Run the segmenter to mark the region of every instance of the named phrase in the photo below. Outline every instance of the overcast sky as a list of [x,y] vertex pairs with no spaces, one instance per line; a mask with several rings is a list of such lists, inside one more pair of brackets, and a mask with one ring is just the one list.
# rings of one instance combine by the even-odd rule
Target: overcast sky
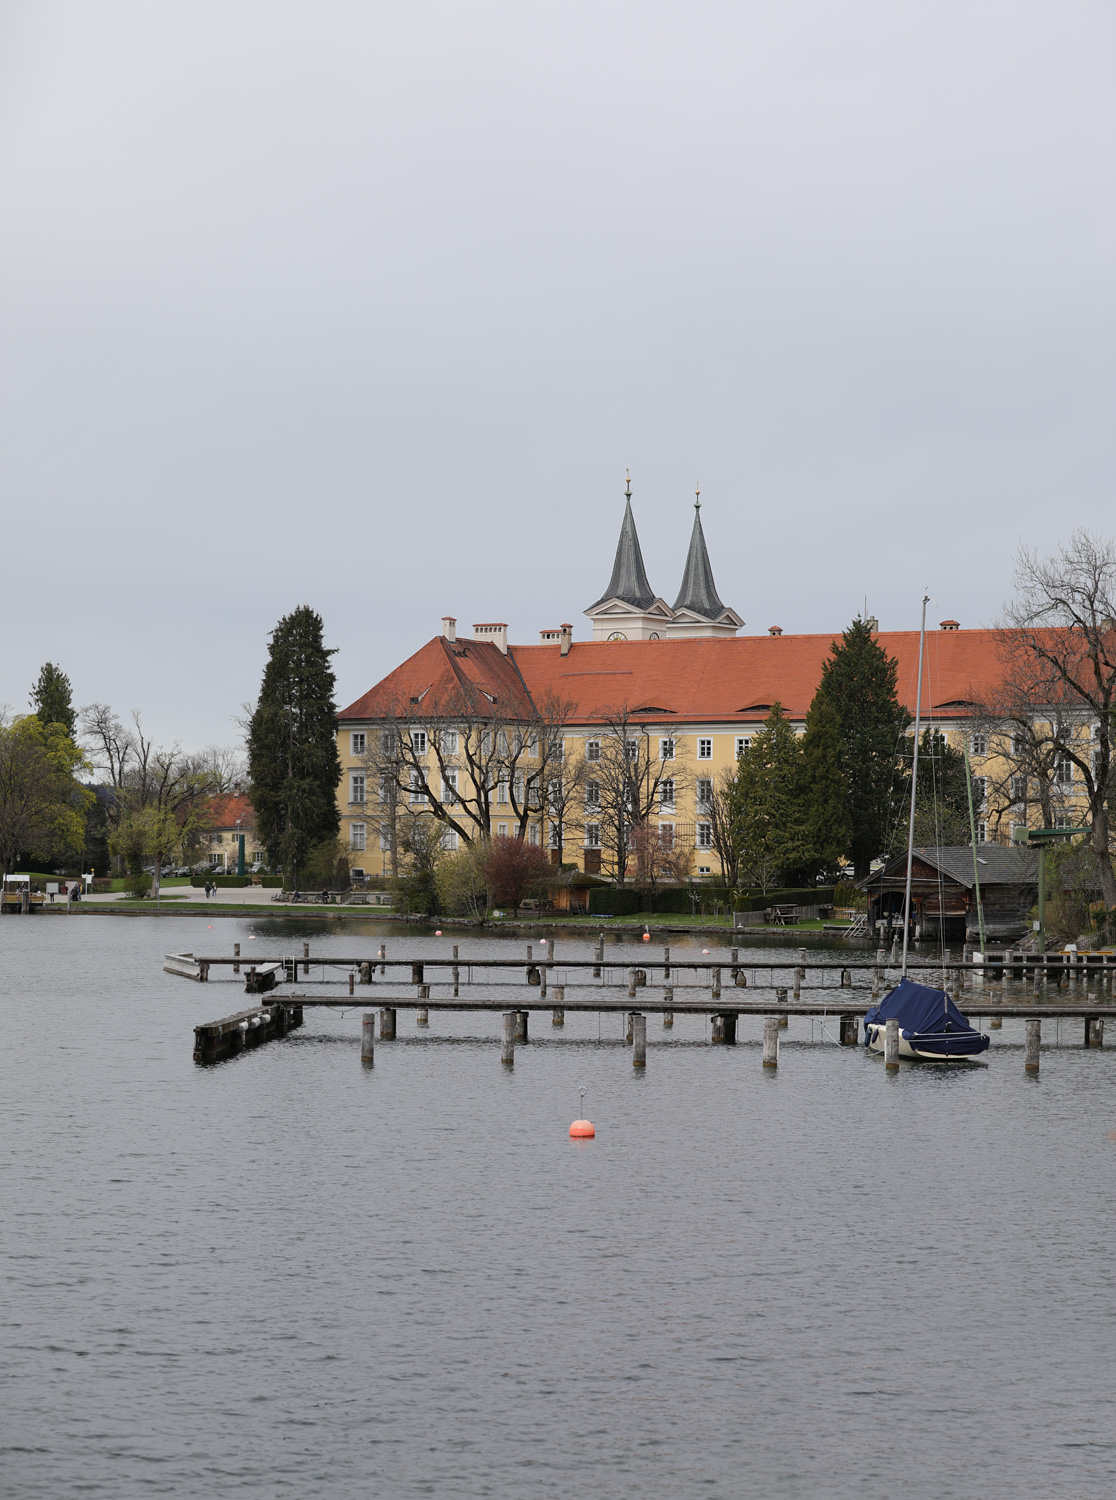
[[77,699],[142,709],[159,736],[193,745],[236,738],[233,715],[257,690],[270,627],[305,602],[323,614],[344,706],[438,630],[440,616],[507,621],[516,642],[569,619],[586,639],[585,609],[608,583],[628,467],[651,586],[674,603],[698,483],[719,592],[754,632],[838,630],[867,602],[885,628],[917,628],[920,591],[930,587],[933,617],[987,624],[1010,589],[1010,557],[1020,539],[1047,549],[1080,523],[1113,533],[1115,19],[1102,0],[741,0],[660,4],[315,0],[0,0],[0,483],[3,497],[1,698],[20,710],[45,658],[69,672]]

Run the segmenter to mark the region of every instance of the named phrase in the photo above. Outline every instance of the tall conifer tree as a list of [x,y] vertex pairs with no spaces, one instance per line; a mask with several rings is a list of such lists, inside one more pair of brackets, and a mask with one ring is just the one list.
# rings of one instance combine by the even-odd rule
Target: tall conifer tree
[[74,737],[76,717],[72,702],[72,688],[68,676],[58,667],[49,661],[43,665],[31,693],[31,700],[36,716],[45,727],[54,724],[61,725],[70,739]]
[[894,780],[904,746],[902,737],[912,717],[897,699],[897,662],[876,642],[868,622],[857,617],[832,646],[830,658],[823,664],[821,687],[836,713],[840,727],[842,763],[846,784],[850,835],[849,846],[857,879],[868,874],[871,861],[887,849]]
[[740,754],[731,795],[731,818],[735,842],[740,852],[740,875],[766,892],[802,866],[805,852],[803,811],[801,799],[802,773],[802,746],[778,702],[774,704],[761,730],[753,736],[751,746]]
[[305,605],[281,619],[270,635],[269,658],[264,671],[258,703],[249,724],[248,743],[250,790],[259,834],[272,859],[280,861],[295,885],[299,870],[314,847],[339,835],[340,817],[336,796],[341,770],[336,741],[335,679],[330,660],[335,651],[324,646],[322,617]]
[[823,690],[819,686],[808,710],[802,744],[802,802],[805,852],[802,873],[813,877],[823,870],[832,870],[849,851],[850,827],[846,778],[842,762],[841,726],[837,713]]

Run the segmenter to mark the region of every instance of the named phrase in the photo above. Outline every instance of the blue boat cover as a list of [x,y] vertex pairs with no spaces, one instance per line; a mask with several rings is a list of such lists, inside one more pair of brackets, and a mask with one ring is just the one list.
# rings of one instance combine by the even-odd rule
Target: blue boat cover
[[865,1016],[865,1027],[878,1022],[882,1024],[892,1017],[896,1018],[902,1031],[922,1035],[951,1032],[964,1032],[971,1033],[975,1030],[944,991],[918,984],[908,978],[903,978],[895,988],[876,1006],[868,1010]]

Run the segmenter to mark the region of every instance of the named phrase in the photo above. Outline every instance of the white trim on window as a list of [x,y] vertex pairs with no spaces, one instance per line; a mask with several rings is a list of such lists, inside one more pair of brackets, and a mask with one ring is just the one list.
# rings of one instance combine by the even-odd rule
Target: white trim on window
[[712,738],[699,737],[697,741],[697,758],[700,760],[708,760],[712,759],[712,747],[713,743]]

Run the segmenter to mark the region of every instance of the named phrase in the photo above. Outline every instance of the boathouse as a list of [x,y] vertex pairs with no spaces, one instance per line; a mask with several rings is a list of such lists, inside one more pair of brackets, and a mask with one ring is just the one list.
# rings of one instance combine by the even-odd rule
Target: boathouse
[[[933,938],[943,934],[948,938],[975,938],[979,932],[972,847],[966,846],[916,848],[913,855],[911,903],[913,920],[922,937]],[[986,932],[991,940],[1013,940],[1031,929],[1032,911],[1037,901],[1038,853],[1031,849],[980,844],[976,860]],[[869,928],[879,921],[902,924],[908,856],[904,850],[857,884],[867,892]]]

